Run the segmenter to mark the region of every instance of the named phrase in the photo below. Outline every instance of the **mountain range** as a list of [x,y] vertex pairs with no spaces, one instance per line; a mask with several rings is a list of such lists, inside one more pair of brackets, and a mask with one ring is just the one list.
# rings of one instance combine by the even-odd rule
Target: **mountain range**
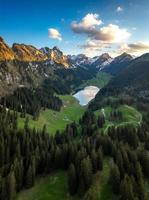
[[10,61],[15,60],[25,62],[43,62],[48,61],[49,66],[50,65],[54,65],[57,67],[71,68],[72,67],[94,67],[100,70],[104,68],[105,67],[119,63],[123,63],[132,59],[132,56],[128,54],[124,53],[121,55],[115,58],[110,57],[108,53],[105,53],[99,56],[98,56],[91,58],[83,54],[75,55],[67,55],[69,56],[64,55],[62,51],[57,47],[56,46],[51,49],[48,47],[46,47],[39,49],[31,45],[21,44],[14,43],[11,48],[6,44],[2,37],[0,37],[0,61]]
[[[48,47],[46,47],[39,49],[31,45],[19,44],[13,44],[11,48],[6,44],[4,40],[0,36],[0,96],[3,96],[19,87],[36,87],[40,85],[45,79],[50,78],[54,79],[55,75],[61,77],[61,72],[56,71],[63,70],[69,70],[62,73],[68,74],[70,70],[75,72],[81,69],[85,71],[80,73],[85,74],[93,73],[101,71],[112,74],[117,79],[111,79],[114,80],[116,84],[122,85],[123,81],[128,83],[128,76],[132,80],[136,79],[136,76],[133,75],[137,69],[142,70],[138,67],[143,63],[143,66],[147,66],[142,73],[140,72],[139,76],[142,77],[142,74],[147,74],[145,70],[148,70],[148,54],[145,54],[138,58],[134,58],[130,54],[124,53],[117,57],[113,58],[107,53],[91,58],[83,54],[75,55],[64,55],[62,51],[56,46],[51,49]],[[114,85],[114,82],[109,83]],[[69,79],[66,77],[63,79]],[[126,75],[127,79],[124,77]],[[131,78],[132,74],[133,78]],[[120,81],[117,80],[121,80],[121,84]]]

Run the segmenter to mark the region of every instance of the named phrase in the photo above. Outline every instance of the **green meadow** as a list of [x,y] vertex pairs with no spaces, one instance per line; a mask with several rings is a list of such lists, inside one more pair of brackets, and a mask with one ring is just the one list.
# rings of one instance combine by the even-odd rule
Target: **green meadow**
[[136,127],[141,123],[142,119],[142,114],[133,107],[131,106],[126,105],[122,105],[120,106],[116,109],[122,113],[122,120],[111,120],[110,118],[110,114],[112,111],[112,107],[108,106],[105,107],[100,110],[96,111],[95,110],[95,115],[97,116],[104,112],[105,118],[105,123],[103,129],[102,127],[102,131],[106,134],[109,127],[112,126],[116,126],[114,127],[129,125],[133,127]]
[[[62,99],[63,103],[63,107],[62,107],[60,112],[54,111],[50,109],[42,110],[38,119],[39,120],[33,120],[33,119],[31,115],[27,115],[29,118],[29,127],[38,129],[42,129],[42,128],[45,124],[47,128],[47,131],[51,134],[55,134],[56,130],[64,130],[67,124],[68,124],[74,121],[78,122],[81,117],[86,109],[86,107],[84,106],[79,105],[79,102],[71,95],[60,95],[59,97]],[[24,126],[25,118],[19,118],[18,123],[19,128],[21,128]]]
[[16,200],[76,200],[79,198],[75,197],[71,197],[68,192],[67,179],[67,173],[63,171],[59,171],[49,175],[46,175],[46,177],[40,177],[36,179],[36,181],[35,186],[30,189],[26,189],[20,192],[17,196]]
[[[38,177],[36,180],[35,184],[32,188],[21,191],[17,196],[16,200],[80,200],[83,198],[76,196],[70,196],[68,192],[67,179],[67,172],[63,171],[59,171],[48,175],[44,177]],[[110,159],[106,158],[103,165],[103,170],[94,175],[93,182],[92,190],[95,191],[95,200],[108,200],[106,199],[116,200],[116,198],[112,193],[112,192],[111,188],[108,182],[108,180],[110,169]]]
[[109,81],[112,77],[111,75],[105,72],[98,72],[96,76],[95,77],[91,79],[86,81],[79,86],[80,87],[76,89],[78,90],[81,89],[87,86],[91,86],[89,85],[95,86],[101,88],[105,86]]

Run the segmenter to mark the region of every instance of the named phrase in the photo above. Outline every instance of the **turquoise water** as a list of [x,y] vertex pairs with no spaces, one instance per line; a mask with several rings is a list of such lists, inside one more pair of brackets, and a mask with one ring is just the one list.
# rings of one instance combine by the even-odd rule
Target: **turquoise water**
[[99,90],[99,88],[95,86],[88,86],[86,87],[82,90],[81,90],[75,94],[73,96],[79,101],[80,105],[84,106],[88,104],[92,99],[94,99]]

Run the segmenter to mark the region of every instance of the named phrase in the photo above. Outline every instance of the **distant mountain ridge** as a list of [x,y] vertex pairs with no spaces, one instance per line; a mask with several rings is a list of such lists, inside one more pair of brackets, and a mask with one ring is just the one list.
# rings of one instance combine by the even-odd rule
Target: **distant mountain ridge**
[[106,65],[103,69],[104,72],[107,72],[113,75],[116,75],[122,71],[126,68],[127,68],[129,64],[130,64],[133,59],[133,57],[131,55],[124,52],[125,53],[123,53],[120,55],[116,57],[112,60],[111,61],[111,62]]
[[139,57],[132,60],[131,61],[123,70],[113,77],[105,87],[100,90],[96,96],[94,100],[94,101],[88,106],[94,110],[99,109],[102,104],[107,97],[115,96],[121,99],[122,97],[125,102],[125,100],[129,102],[131,100],[135,105],[139,101],[141,102],[139,102],[142,106],[142,108],[145,108],[143,103],[149,101],[149,53],[146,53]]
[[147,53],[133,60],[125,70],[124,70],[112,80],[111,81],[109,84],[115,87],[123,88],[125,87],[129,88],[133,87],[137,91],[149,90],[149,53]]
[[88,57],[87,56],[83,54],[75,55],[69,55],[68,58],[71,64],[75,67],[83,67],[95,69],[98,71],[103,71],[109,73],[113,75],[115,75],[119,73],[129,65],[129,64],[133,59],[133,58],[130,54],[124,53],[114,58],[113,58],[107,53],[103,53],[103,54],[92,58]]

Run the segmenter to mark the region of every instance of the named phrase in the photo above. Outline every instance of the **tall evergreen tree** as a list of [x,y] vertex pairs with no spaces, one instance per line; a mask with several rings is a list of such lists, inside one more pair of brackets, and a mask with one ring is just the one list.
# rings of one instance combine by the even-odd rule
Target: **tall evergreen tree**
[[110,180],[109,178],[111,186],[114,193],[117,194],[119,193],[120,185],[120,174],[118,166],[115,164],[114,164],[111,169],[110,172]]
[[70,194],[73,195],[75,194],[77,190],[77,184],[78,186],[77,181],[77,179],[76,172],[74,164],[72,164],[69,166],[68,173],[68,186]]
[[97,153],[97,164],[98,170],[102,170],[103,168],[103,155],[102,150],[100,147]]
[[84,192],[88,190],[91,185],[93,176],[92,167],[91,161],[89,157],[86,158],[81,161],[81,165],[80,178],[81,187],[82,187],[80,192],[83,194]]
[[7,182],[8,186],[7,187],[8,195],[8,199],[10,200],[14,200],[16,196],[16,181],[15,176],[13,171],[11,171],[7,178]]
[[135,196],[133,192],[133,189],[131,180],[127,174],[124,176],[124,178],[121,183],[120,188],[120,200],[134,200],[135,198]]

